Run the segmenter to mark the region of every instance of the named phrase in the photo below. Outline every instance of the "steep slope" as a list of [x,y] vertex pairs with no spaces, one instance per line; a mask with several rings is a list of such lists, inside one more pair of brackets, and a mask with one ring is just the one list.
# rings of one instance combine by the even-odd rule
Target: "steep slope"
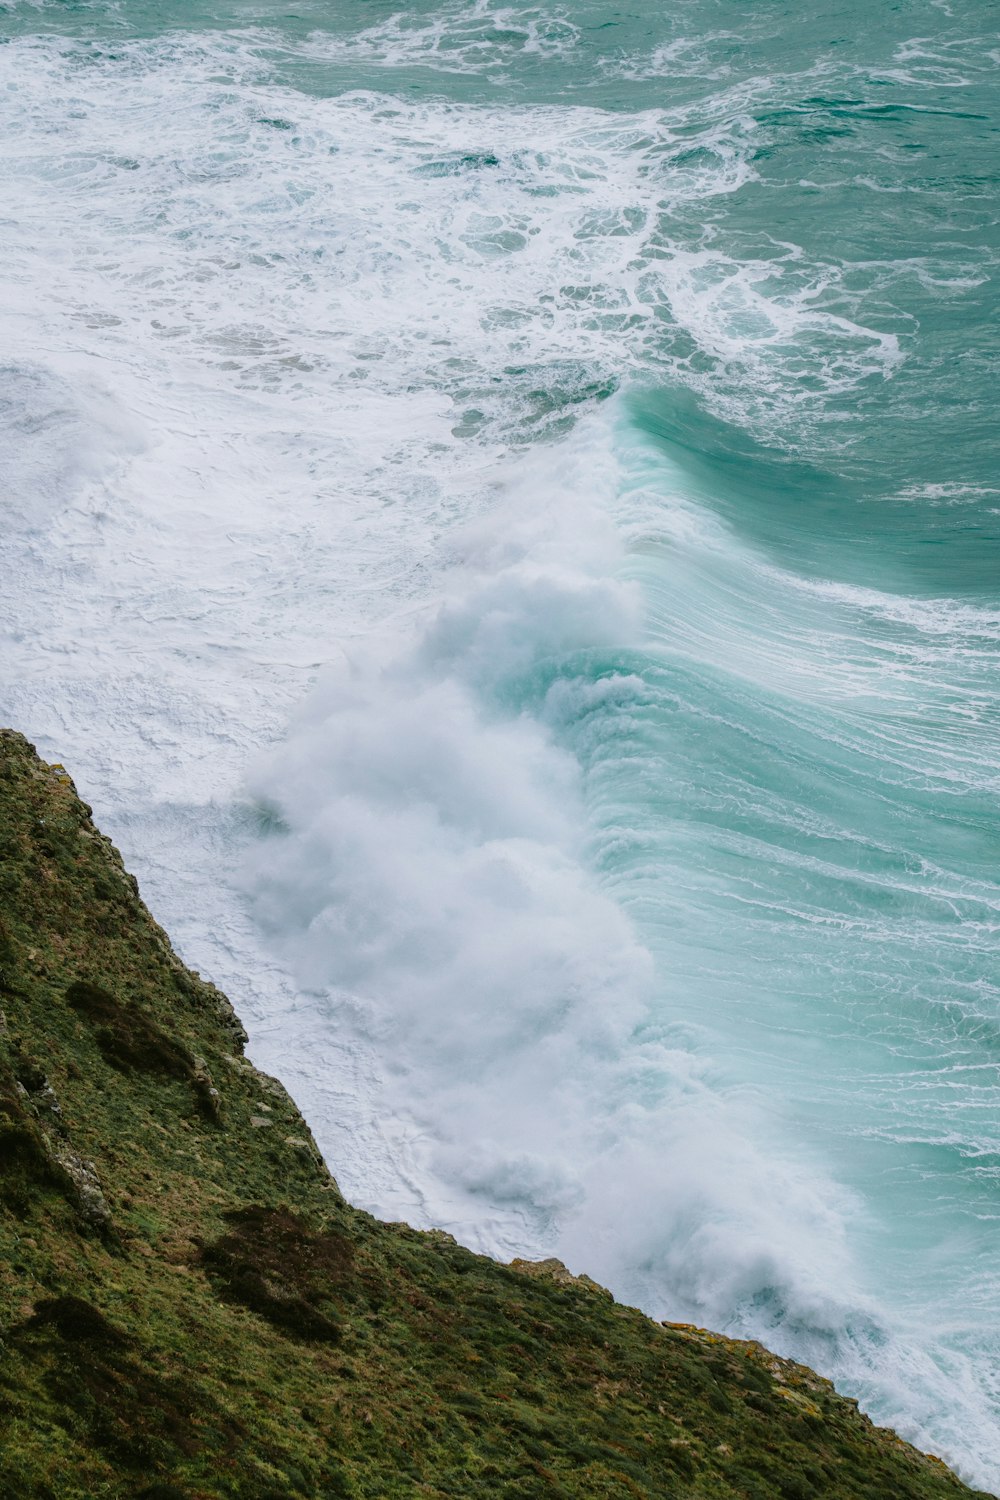
[[0,730],[0,1467],[4,1497],[284,1500],[294,1496],[720,1497],[926,1500],[972,1494],[942,1465],[873,1425],[817,1375],[759,1348],[686,1327],[658,1325],[555,1264],[502,1266],[466,1251],[445,1236],[378,1222],[344,1202],[287,1092],[243,1058],[244,1033],[226,998],[181,965],[61,766],[44,765],[21,735]]

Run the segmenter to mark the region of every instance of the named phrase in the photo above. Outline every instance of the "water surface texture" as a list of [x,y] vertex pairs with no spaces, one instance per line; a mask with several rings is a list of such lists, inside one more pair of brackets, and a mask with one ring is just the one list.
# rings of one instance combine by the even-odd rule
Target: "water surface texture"
[[988,0],[802,5],[696,0],[659,5],[318,4],[36,2],[0,5],[4,178],[0,394],[5,718],[68,764],[188,958],[228,989],[251,1030],[254,1055],[294,1089],[349,1196],[383,1216],[442,1226],[493,1254],[558,1254],[654,1313],[756,1337],[827,1372],[871,1413],[990,1489],[1000,1489],[1000,1119],[997,931],[1000,920],[1000,478],[995,467],[1000,39]]

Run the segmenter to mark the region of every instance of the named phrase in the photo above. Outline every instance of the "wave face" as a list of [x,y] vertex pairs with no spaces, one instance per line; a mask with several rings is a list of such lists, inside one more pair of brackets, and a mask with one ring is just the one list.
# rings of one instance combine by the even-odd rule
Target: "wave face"
[[444,1226],[489,1252],[560,1255],[652,1312],[755,1337],[830,1374],[870,1412],[988,1488],[1000,1489],[998,881],[1000,483],[996,474],[997,75],[1000,61],[985,4],[873,7],[851,0],[823,17],[725,0],[632,8],[358,3],[307,5],[40,3],[5,5],[0,65],[6,181],[0,430],[6,631],[5,716],[67,761],[186,955],[234,995],[258,1059],[292,1086],[349,1195],[382,1216]]

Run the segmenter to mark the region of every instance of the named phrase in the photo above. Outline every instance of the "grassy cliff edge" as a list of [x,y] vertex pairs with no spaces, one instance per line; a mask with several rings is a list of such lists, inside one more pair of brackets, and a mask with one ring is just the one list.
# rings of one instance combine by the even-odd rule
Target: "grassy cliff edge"
[[973,1494],[941,1463],[875,1426],[823,1378],[762,1348],[686,1326],[657,1324],[554,1262],[504,1266],[465,1250],[445,1235],[377,1221],[345,1202],[286,1090],[243,1058],[244,1032],[227,999],[182,965],[61,765],[45,765],[22,735],[1,730],[0,754],[0,1473],[6,1500],[191,1500],[353,1497],[716,1497],[720,1500],[917,1500]]

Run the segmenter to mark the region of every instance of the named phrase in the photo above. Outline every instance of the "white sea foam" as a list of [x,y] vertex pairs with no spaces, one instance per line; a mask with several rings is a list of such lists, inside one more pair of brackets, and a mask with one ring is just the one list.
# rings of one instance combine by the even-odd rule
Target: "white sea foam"
[[455,3],[427,16],[401,11],[362,31],[337,38],[326,32],[315,32],[308,41],[308,55],[326,62],[344,61],[394,69],[420,67],[448,73],[502,74],[514,63],[534,56],[552,62],[572,54],[579,40],[579,29],[565,8],[495,4],[492,0],[475,0],[471,3]]
[[[491,505],[488,472],[502,442],[533,438],[641,367],[667,316],[690,330],[714,360],[753,360],[757,387],[780,405],[798,402],[798,363],[780,345],[822,322],[806,278],[786,294],[790,255],[779,257],[770,313],[760,287],[766,266],[673,252],[662,208],[734,191],[752,175],[740,129],[710,121],[696,171],[673,169],[673,127],[667,115],[614,116],[573,108],[461,108],[439,101],[403,104],[369,93],[319,99],[268,82],[267,40],[181,36],[104,50],[51,38],[9,44],[0,57],[9,108],[5,348],[19,372],[8,381],[12,521],[47,533],[29,547],[10,601],[32,645],[13,672],[11,707],[33,731],[59,740],[79,712],[105,744],[115,725],[138,725],[160,771],[131,749],[115,766],[116,795],[133,807],[176,755],[169,795],[226,795],[250,746],[276,730],[284,710],[324,658],[314,647],[316,611],[340,640],[431,589],[435,551],[456,518]],[[829,321],[831,379],[864,378],[879,340]],[[37,684],[55,669],[74,714],[66,719]],[[32,447],[45,391],[57,392],[40,447]],[[725,371],[703,381],[726,397]]]
[[730,77],[734,71],[734,58],[738,54],[742,40],[738,33],[724,30],[679,37],[655,47],[648,53],[627,55],[604,59],[601,69],[609,75],[631,80],[662,79],[668,82],[672,79],[694,77],[703,80],[717,81]]

